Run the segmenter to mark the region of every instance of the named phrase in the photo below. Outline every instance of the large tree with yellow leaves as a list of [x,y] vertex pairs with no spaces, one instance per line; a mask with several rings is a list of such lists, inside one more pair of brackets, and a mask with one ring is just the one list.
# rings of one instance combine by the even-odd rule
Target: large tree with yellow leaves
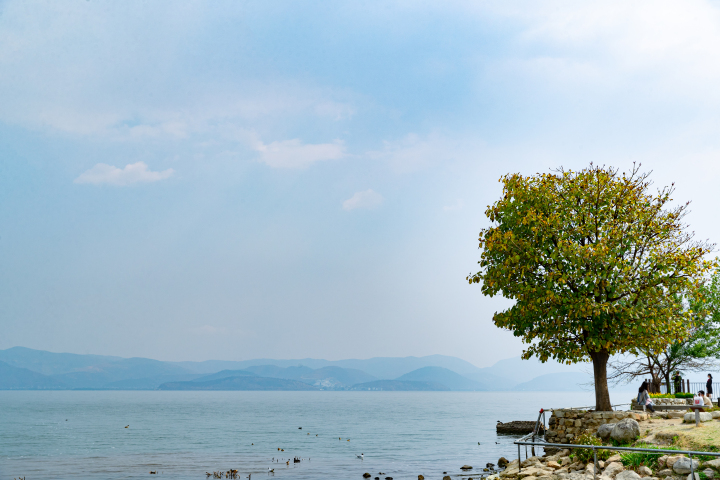
[[481,283],[483,294],[491,296],[499,294],[516,301],[512,307],[493,316],[495,326],[511,330],[529,345],[522,355],[526,359],[534,355],[542,361],[552,358],[565,363],[593,361],[597,410],[611,410],[607,381],[607,361],[615,353],[638,353],[640,349],[660,351],[669,343],[684,338],[694,321],[693,313],[678,303],[682,293],[697,289],[714,263],[705,259],[714,245],[694,240],[683,221],[688,204],[671,207],[673,186],[652,192],[647,173],[641,173],[636,166],[627,175],[616,169],[591,165],[578,172],[561,169],[552,173],[529,176],[509,174],[502,177],[503,197],[485,211],[493,225],[480,232],[480,271],[467,277],[469,283]]

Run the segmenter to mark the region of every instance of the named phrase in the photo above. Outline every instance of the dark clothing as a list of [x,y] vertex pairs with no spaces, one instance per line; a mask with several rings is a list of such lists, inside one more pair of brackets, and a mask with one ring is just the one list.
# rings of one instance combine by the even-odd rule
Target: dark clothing
[[712,395],[713,392],[712,387],[712,379],[708,379],[706,385],[706,394],[708,395]]
[[680,393],[682,389],[682,380],[680,376],[676,376],[673,378],[674,382],[675,393]]

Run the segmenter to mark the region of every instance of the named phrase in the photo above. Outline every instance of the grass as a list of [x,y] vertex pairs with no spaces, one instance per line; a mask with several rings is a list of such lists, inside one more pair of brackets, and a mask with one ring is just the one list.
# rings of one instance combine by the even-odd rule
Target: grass
[[[664,454],[661,453],[655,454],[647,452],[627,452],[625,453],[621,453],[621,461],[624,466],[636,469],[641,466],[646,466],[654,470],[658,468],[657,459]],[[655,445],[645,444],[640,444],[635,446],[639,448],[656,449],[662,448]]]

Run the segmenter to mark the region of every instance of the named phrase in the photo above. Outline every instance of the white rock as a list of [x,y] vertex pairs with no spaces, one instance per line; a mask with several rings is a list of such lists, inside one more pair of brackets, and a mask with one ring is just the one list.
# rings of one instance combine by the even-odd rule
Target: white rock
[[614,477],[620,472],[624,470],[624,468],[622,464],[618,462],[612,462],[606,467],[604,473],[603,471],[603,475],[610,477]]
[[635,419],[625,418],[614,425],[610,437],[620,443],[628,443],[633,441],[638,438],[640,434],[639,425]]
[[720,458],[716,458],[716,459],[709,461],[705,462],[705,464],[703,465],[716,469],[720,469]]
[[[699,421],[704,422],[711,421],[713,418],[711,412],[699,412]],[[683,423],[695,423],[696,420],[694,411],[691,413],[685,413],[683,417]]]
[[672,456],[668,456],[666,459],[666,464],[668,467],[672,467],[676,461],[684,457],[681,455],[674,455]]
[[635,472],[631,470],[624,470],[616,475],[615,480],[638,480],[642,477]]
[[709,468],[702,471],[708,477],[708,479],[713,480],[715,476],[715,472],[711,469]]
[[710,412],[712,416],[713,420],[714,419],[720,418],[720,410],[718,410]]
[[697,472],[693,474],[688,474],[686,480],[693,480],[693,476],[694,478],[694,480],[700,480],[700,477],[698,473]]
[[647,476],[651,476],[653,472],[652,471],[649,467],[645,466],[641,466],[639,467],[638,467],[637,471],[640,475],[644,477]]
[[[689,474],[691,471],[691,460],[686,457],[682,457],[674,463],[672,467],[674,472],[678,474]],[[699,466],[699,462],[693,458],[692,463],[693,470],[697,471]]]
[[596,433],[596,436],[604,440],[608,439],[610,436],[612,432],[614,425],[615,424],[609,424],[605,423],[607,424],[600,425]]

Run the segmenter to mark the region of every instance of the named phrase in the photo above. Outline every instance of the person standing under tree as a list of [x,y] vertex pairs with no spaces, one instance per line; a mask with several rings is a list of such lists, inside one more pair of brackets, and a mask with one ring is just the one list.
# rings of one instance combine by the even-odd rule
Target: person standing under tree
[[712,398],[713,391],[712,388],[712,381],[713,379],[712,374],[709,373],[708,375],[708,379],[706,384],[706,388],[707,396],[711,398]]
[[674,376],[673,379],[675,392],[673,393],[680,393],[682,390],[682,379],[679,371],[676,371]]

